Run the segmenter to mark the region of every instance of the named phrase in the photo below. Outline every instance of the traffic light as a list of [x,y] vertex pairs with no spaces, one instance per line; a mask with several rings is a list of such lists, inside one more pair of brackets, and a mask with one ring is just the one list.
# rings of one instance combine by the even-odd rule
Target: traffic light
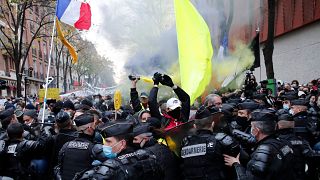
[[8,86],[7,85],[7,81],[3,80],[0,80],[0,90],[6,89]]

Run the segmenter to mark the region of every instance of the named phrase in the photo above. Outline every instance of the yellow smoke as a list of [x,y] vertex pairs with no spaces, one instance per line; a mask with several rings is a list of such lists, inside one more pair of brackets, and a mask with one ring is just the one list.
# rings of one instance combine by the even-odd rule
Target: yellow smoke
[[[223,91],[224,89],[229,90],[239,89],[244,82],[245,77],[244,72],[251,67],[254,61],[254,56],[252,52],[247,45],[241,43],[237,43],[234,51],[229,54],[229,56],[221,60],[217,60],[215,56],[212,61],[213,66],[212,71],[212,78],[211,82],[203,95],[205,96],[213,90],[215,89],[218,90]],[[153,82],[151,76],[141,76],[140,79],[142,80],[137,83],[137,89],[139,93],[144,92],[150,93],[149,92],[153,85]],[[172,79],[175,84],[181,86],[179,66],[178,61],[169,68],[167,72],[160,72],[163,73],[167,73]],[[158,100],[167,99],[176,96],[172,89],[167,87],[160,84],[158,94]],[[121,87],[121,91],[127,99],[130,93],[130,89],[131,83],[128,79],[126,83],[122,83]],[[222,87],[222,86],[224,82],[229,82],[226,87]]]
[[[237,43],[236,46],[235,51],[231,52],[230,56],[229,56],[222,60],[213,59],[213,69],[212,80],[210,84],[209,89],[215,89],[220,90],[224,81],[228,81],[234,80],[238,75],[240,79],[243,79],[241,75],[244,71],[249,69],[252,65],[254,61],[254,56],[252,52],[248,47],[248,46],[242,43]],[[235,83],[237,84],[234,84],[230,83],[225,87],[231,89],[235,89],[240,88],[241,84]],[[231,84],[235,87],[230,87]]]
[[[230,89],[232,90],[241,88],[241,86],[244,82],[244,72],[250,68],[253,64],[254,60],[254,56],[252,52],[248,46],[240,42],[235,44],[235,50],[229,54],[230,55],[223,59],[219,60],[214,57],[212,61],[212,78],[211,82],[207,88],[206,92],[208,93],[215,89],[217,90],[226,89]],[[175,62],[171,67],[167,73],[171,76],[175,84],[180,85],[180,81],[179,64]],[[221,87],[227,83],[225,82],[229,82],[225,87]]]

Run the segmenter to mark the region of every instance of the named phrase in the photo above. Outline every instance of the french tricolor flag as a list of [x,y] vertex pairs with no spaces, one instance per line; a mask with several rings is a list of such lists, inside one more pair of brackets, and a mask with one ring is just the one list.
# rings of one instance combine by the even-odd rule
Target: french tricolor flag
[[87,30],[90,28],[91,24],[91,12],[90,5],[87,3],[83,1],[79,0],[58,0],[57,4],[56,15],[60,21],[70,25],[80,30]]

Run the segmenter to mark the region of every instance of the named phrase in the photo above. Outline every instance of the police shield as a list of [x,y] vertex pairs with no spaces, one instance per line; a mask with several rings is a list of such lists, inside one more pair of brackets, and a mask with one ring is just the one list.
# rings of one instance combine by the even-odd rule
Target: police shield
[[[181,143],[184,137],[195,134],[196,130],[193,127],[194,121],[196,120],[191,120],[186,123],[179,125],[165,132],[165,137],[167,144],[171,151],[175,152],[176,155],[180,157],[181,149]],[[218,113],[214,113],[212,118],[215,123],[216,124],[221,123],[223,115],[223,113],[219,112]]]

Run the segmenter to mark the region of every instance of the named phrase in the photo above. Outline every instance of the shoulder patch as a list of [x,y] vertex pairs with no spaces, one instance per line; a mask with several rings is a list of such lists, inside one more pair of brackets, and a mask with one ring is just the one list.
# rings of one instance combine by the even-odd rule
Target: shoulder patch
[[280,150],[284,156],[285,156],[290,153],[293,153],[293,150],[287,145],[285,145],[285,146],[280,149]]
[[206,153],[206,148],[207,144],[205,143],[201,143],[203,144],[199,144],[183,147],[181,151],[181,157],[184,158],[192,157],[197,156],[205,155]]
[[223,139],[226,135],[227,134],[221,133],[217,133],[215,137],[215,139],[219,140],[219,141]]
[[14,145],[9,145],[7,149],[7,153],[10,154],[15,154],[16,152],[16,150],[17,144],[12,144]]
[[70,141],[67,146],[67,148],[78,149],[88,149],[89,147],[89,143],[87,142],[74,141]]

